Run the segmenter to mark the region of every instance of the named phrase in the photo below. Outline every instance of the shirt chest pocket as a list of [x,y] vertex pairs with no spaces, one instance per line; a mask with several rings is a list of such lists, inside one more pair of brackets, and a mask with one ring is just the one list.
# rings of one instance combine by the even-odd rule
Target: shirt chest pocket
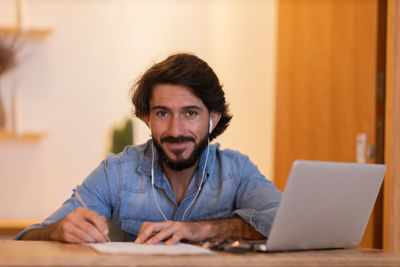
[[141,175],[139,179],[132,182],[127,182],[127,180],[124,180],[122,188],[124,190],[133,193],[143,193],[147,192],[150,188],[151,186],[150,179],[148,176],[144,175]]
[[236,194],[236,188],[231,181],[224,181],[222,186],[218,188],[205,184],[200,193],[198,198],[195,203],[190,213],[191,214],[190,219],[194,221],[203,220],[229,218],[232,216],[232,212],[234,207],[234,203]]
[[232,201],[235,197],[237,189],[237,184],[235,183],[235,179],[231,176],[222,176],[222,178],[218,179],[207,180],[203,185],[201,193],[210,197],[212,198],[210,200],[216,199],[220,202],[231,203]]
[[130,183],[125,182],[122,186],[122,190],[120,191],[118,196],[120,204],[120,213],[121,221],[125,220],[129,221],[142,221],[149,219],[149,211],[151,199],[151,185],[146,176],[142,177],[134,182]]
[[163,220],[157,209],[151,190],[141,193],[122,190],[121,195],[120,213],[121,221],[126,221],[129,229],[138,228],[134,225],[140,224],[145,221],[158,221]]

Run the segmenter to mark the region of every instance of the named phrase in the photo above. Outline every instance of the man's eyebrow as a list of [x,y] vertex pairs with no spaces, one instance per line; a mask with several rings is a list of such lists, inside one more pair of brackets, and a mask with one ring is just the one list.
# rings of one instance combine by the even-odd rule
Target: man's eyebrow
[[181,109],[189,110],[187,109],[196,109],[200,111],[204,110],[200,107],[195,105],[191,105],[189,106],[185,106]]
[[151,110],[162,109],[166,110],[169,109],[165,106],[157,105],[156,106],[152,106],[151,109]]
[[[196,109],[200,111],[204,110],[200,107],[195,105],[188,105],[190,106],[185,106],[182,108],[183,110]],[[165,106],[159,105],[154,105],[156,106],[152,106],[150,110],[155,110],[160,109],[165,110],[169,110],[169,108]]]

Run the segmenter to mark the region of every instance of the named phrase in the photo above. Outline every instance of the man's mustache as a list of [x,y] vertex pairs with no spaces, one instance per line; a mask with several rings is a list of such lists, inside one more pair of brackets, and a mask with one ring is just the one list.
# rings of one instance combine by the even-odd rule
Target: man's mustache
[[173,136],[165,136],[167,137],[162,137],[160,140],[161,143],[167,142],[168,143],[174,143],[191,142],[195,142],[195,139],[193,137],[185,136],[171,137]]

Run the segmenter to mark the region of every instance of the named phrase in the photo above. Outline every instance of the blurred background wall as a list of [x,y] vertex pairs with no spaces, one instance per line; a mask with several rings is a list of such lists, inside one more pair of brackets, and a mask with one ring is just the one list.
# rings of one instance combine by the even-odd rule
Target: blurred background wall
[[[182,51],[195,53],[211,65],[223,84],[227,99],[234,117],[228,130],[216,140],[224,147],[235,149],[249,155],[267,178],[272,179],[275,81],[276,0],[118,0],[22,0],[22,27],[37,27],[50,28],[53,32],[42,40],[24,40],[17,68],[1,77],[0,84],[4,103],[9,110],[11,99],[11,90],[17,87],[19,91],[19,101],[20,127],[23,131],[44,133],[44,137],[36,142],[0,141],[0,219],[42,219],[58,208],[76,186],[96,167],[109,151],[112,129],[131,115],[131,106],[128,93],[130,87],[135,80],[147,67],[174,52]],[[0,25],[13,25],[15,21],[14,0],[0,0]],[[142,121],[134,119],[135,144],[141,143],[149,138],[149,132]]]

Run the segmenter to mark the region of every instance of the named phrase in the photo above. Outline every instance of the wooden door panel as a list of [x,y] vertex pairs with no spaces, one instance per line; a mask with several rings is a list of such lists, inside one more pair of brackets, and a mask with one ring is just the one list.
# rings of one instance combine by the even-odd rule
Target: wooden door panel
[[[307,159],[352,162],[356,161],[356,136],[360,133],[367,133],[368,143],[374,145],[375,141],[377,51],[377,32],[378,4],[377,0],[280,0],[278,12],[277,103],[275,145],[275,182],[280,190],[284,188],[292,162],[297,159]],[[369,235],[362,245],[373,248],[373,230],[368,230]],[[373,156],[367,162],[374,162]]]

